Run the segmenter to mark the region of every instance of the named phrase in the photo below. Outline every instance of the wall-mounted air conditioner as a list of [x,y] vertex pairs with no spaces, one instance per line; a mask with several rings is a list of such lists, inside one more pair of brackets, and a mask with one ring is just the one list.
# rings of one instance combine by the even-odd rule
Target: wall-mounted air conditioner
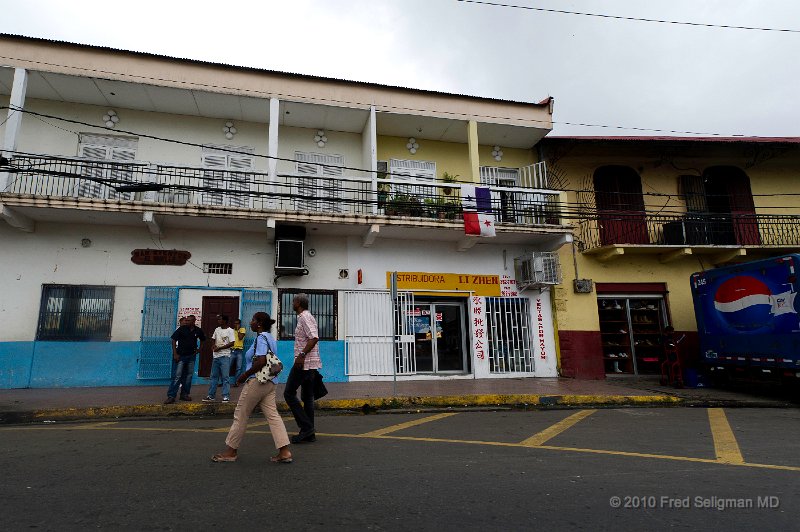
[[533,251],[516,258],[514,261],[516,282],[519,289],[523,290],[561,284],[562,281],[559,258],[557,252],[541,252]]
[[308,270],[304,265],[304,251],[305,227],[301,226],[289,226],[281,225],[276,228],[276,253],[275,272],[277,276],[294,275],[308,275]]

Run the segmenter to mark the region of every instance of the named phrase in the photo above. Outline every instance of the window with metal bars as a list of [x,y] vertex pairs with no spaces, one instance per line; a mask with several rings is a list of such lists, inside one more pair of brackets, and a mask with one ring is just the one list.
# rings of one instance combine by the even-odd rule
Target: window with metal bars
[[297,316],[292,307],[292,300],[296,294],[305,293],[309,300],[309,311],[316,318],[320,340],[337,340],[337,335],[338,295],[337,291],[289,289],[279,289],[278,319],[279,339],[288,340],[293,340],[295,328],[297,324]]
[[232,263],[203,263],[203,273],[213,274],[232,275]]
[[73,341],[110,341],[113,313],[114,287],[78,285],[43,285],[37,333],[37,340]]

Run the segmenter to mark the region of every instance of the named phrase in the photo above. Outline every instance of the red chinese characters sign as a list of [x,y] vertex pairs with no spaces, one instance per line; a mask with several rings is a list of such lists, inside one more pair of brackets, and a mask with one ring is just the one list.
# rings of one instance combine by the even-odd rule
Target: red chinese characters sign
[[470,298],[472,314],[473,342],[473,346],[476,357],[480,360],[486,359],[486,339],[487,334],[485,320],[486,320],[484,303],[485,299],[481,297],[474,296]]
[[138,265],[159,265],[182,266],[186,264],[187,260],[191,257],[191,253],[187,251],[177,250],[141,249],[134,249],[131,253],[131,261]]

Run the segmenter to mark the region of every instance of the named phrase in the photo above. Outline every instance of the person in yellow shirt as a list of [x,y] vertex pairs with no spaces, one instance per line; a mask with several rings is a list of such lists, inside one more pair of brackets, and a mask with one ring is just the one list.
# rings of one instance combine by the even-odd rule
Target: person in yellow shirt
[[243,347],[246,330],[241,324],[240,319],[236,319],[233,326],[234,334],[234,344],[231,350],[231,358],[232,362],[236,367],[236,374],[231,378],[233,387],[239,387],[236,381],[243,373],[247,362],[244,360]]

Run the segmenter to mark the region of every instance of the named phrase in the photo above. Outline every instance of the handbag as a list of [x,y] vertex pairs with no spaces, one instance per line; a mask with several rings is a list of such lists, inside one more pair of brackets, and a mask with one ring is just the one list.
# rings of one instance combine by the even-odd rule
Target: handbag
[[[261,383],[265,383],[271,381],[282,371],[283,365],[279,358],[271,350],[268,345],[267,347],[266,362],[263,368],[254,374],[255,378]],[[256,357],[256,351],[254,348],[253,361]],[[256,338],[256,342],[262,336]]]

